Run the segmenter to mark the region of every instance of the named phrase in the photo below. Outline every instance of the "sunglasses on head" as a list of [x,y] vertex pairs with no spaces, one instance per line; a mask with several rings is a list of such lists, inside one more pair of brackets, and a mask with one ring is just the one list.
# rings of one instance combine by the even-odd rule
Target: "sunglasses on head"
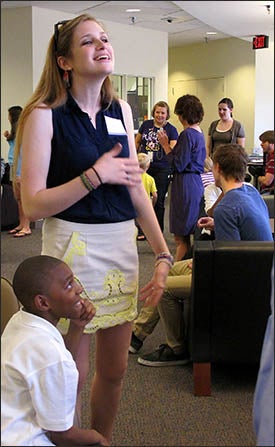
[[68,20],[65,20],[57,22],[54,26],[54,37],[55,51],[57,51],[58,42],[59,32],[60,27],[67,23],[68,22],[70,21]]

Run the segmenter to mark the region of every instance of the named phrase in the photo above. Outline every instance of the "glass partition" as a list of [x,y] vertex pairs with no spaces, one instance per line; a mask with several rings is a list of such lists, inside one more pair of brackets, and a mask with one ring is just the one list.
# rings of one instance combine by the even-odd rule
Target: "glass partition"
[[150,119],[151,115],[151,111],[153,106],[152,91],[153,93],[153,79],[149,78],[136,76],[116,75],[112,75],[111,78],[116,92],[119,97],[126,100],[131,107],[133,115],[134,127],[136,132],[144,120]]

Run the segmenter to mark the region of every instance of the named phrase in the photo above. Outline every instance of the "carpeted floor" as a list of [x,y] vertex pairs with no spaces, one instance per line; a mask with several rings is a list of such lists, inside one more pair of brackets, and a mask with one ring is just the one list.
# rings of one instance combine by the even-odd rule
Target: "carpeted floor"
[[[197,397],[193,396],[192,368],[191,364],[184,366],[156,368],[142,366],[137,363],[137,355],[130,354],[128,371],[125,380],[121,403],[114,431],[113,446],[256,446],[252,423],[252,412],[253,396],[257,373],[256,368],[214,365],[212,371],[212,397]],[[18,264],[27,257],[41,253],[41,228],[35,228],[32,235],[18,240],[4,232],[1,237],[2,267],[1,274],[11,279]],[[140,256],[140,284],[144,285],[151,276],[154,256],[147,242],[138,242],[138,248]],[[158,324],[153,334],[146,339],[141,352],[149,352],[154,349],[165,340],[161,324]],[[89,427],[89,380],[83,392],[83,427]],[[165,236],[172,253],[174,253],[174,242],[166,223]],[[93,346],[91,346],[91,368],[89,379],[92,377],[94,360]]]

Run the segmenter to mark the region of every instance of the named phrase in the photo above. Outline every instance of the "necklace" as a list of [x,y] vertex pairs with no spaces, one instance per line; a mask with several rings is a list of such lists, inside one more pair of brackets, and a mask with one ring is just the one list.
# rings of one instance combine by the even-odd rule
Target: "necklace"
[[164,123],[159,124],[158,125],[154,119],[154,126],[158,128],[163,128],[167,123],[167,121],[162,122]]

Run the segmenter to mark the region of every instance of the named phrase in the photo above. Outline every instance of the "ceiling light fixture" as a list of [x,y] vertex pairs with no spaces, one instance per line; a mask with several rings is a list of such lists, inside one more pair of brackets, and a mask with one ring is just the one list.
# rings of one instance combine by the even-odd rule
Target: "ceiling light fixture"
[[126,12],[139,12],[142,10],[138,9],[127,9]]
[[207,35],[215,35],[218,33],[216,32],[206,32]]

